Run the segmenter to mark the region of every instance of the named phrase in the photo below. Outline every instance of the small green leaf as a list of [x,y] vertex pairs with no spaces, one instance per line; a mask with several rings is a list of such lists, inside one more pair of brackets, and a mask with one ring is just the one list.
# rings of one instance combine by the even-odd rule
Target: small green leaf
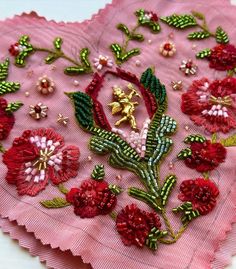
[[195,32],[191,33],[188,35],[188,39],[193,40],[198,40],[205,39],[209,37],[210,37],[210,36],[209,32],[203,31],[198,31],[200,32]]
[[184,142],[188,144],[189,143],[197,142],[202,143],[204,143],[206,140],[207,139],[203,136],[199,134],[195,134],[197,135],[191,135],[187,136],[184,140]]
[[66,195],[69,191],[69,190],[65,188],[63,184],[59,184],[58,186],[58,190],[59,189],[61,193]]
[[82,66],[86,68],[87,72],[90,71],[91,71],[91,65],[89,61],[89,56],[90,52],[88,48],[83,48],[82,50],[81,48],[80,54],[80,58]]
[[56,50],[60,50],[61,48],[61,44],[62,46],[63,41],[61,37],[57,37],[57,39],[56,37],[53,43]]
[[8,75],[8,70],[10,61],[9,63],[9,59],[6,59],[5,62],[1,63],[0,66],[0,81],[6,80]]
[[213,133],[212,135],[211,142],[213,143],[217,143],[217,138],[218,140],[217,133]]
[[0,95],[5,95],[3,94],[11,93],[15,92],[20,89],[20,84],[15,82],[9,82],[3,81],[1,82],[0,83]]
[[95,166],[92,172],[91,177],[96,180],[98,181],[102,181],[103,180],[105,176],[104,165],[95,165]]
[[191,156],[192,154],[192,152],[190,148],[186,148],[182,150],[181,150],[177,156],[177,158],[183,160]]
[[233,134],[233,135],[225,139],[221,139],[220,142],[223,146],[228,147],[236,146],[236,134]]
[[158,247],[158,240],[166,236],[167,234],[168,236],[168,232],[167,231],[159,230],[158,228],[154,227],[153,227],[148,235],[147,239],[146,240],[146,246],[151,249],[151,250],[156,251]]
[[66,207],[71,205],[70,202],[69,204],[65,198],[57,197],[51,200],[47,200],[43,201],[40,202],[42,206],[44,206],[46,208],[61,208]]
[[49,54],[45,59],[45,63],[47,64],[51,64],[56,61],[59,57],[55,54]]
[[170,26],[172,26],[176,28],[183,29],[188,27],[192,27],[197,25],[197,22],[195,18],[191,15],[186,14],[182,15],[174,14],[173,15],[165,17],[162,17],[161,20],[166,23]]
[[73,67],[68,67],[64,69],[64,73],[67,75],[71,75],[71,76],[84,74],[87,73],[86,67],[85,69],[83,66],[71,66]]
[[139,33],[130,35],[130,39],[133,40],[139,41],[140,42],[144,41],[144,36],[141,34],[137,34]]
[[175,213],[182,213],[181,222],[182,220],[183,225],[186,225],[191,221],[200,216],[200,214],[198,210],[194,210],[191,202],[186,202],[181,205],[171,210]]
[[217,43],[224,44],[229,43],[229,38],[226,32],[219,26],[216,31],[216,39]]
[[122,48],[119,44],[115,43],[110,46],[110,47],[115,56],[116,60],[117,60],[118,64],[120,64],[126,61],[132,57],[136,55],[138,55],[140,54],[140,50],[137,48],[131,50],[127,52],[123,52],[122,49]]
[[207,58],[211,55],[211,49],[207,49],[209,48],[205,49],[201,51],[196,54],[196,58],[200,59]]
[[26,64],[26,60],[31,54],[35,52],[34,47],[29,43],[30,39],[29,36],[25,35],[24,35],[22,36],[21,36],[18,42],[22,47],[22,51],[16,56],[15,61],[15,65],[19,67],[24,67]]
[[120,23],[120,24],[117,25],[117,29],[121,30],[128,38],[130,36],[130,32],[128,28],[125,24]]
[[11,113],[15,112],[23,106],[23,103],[18,101],[17,102],[13,102],[8,104],[5,110],[7,113]]
[[113,194],[114,193],[116,195],[120,195],[118,194],[122,193],[122,188],[114,184],[109,184],[109,188]]

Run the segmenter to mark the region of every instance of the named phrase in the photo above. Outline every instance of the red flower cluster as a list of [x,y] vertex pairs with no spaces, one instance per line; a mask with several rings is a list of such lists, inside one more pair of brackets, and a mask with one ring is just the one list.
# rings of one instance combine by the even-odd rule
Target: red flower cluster
[[116,196],[109,190],[108,183],[104,181],[100,182],[90,179],[82,182],[81,186],[78,188],[72,188],[66,196],[68,202],[74,205],[74,210],[75,214],[80,216],[82,218],[92,218],[98,215],[105,215],[111,212],[114,208],[116,204],[117,200]]
[[195,142],[191,143],[190,147],[192,152],[191,156],[185,159],[185,164],[190,168],[195,169],[199,172],[205,172],[210,171],[216,168],[220,163],[224,162],[224,161],[226,157],[226,150],[221,143],[211,143],[211,141],[207,140],[207,141],[203,143]]
[[210,65],[209,63],[210,68],[212,68],[221,71],[231,70],[235,68],[236,66],[236,48],[234,45],[228,44],[222,44],[215,47],[211,50],[211,54],[209,57]]
[[210,180],[206,180],[202,178],[198,178],[194,180],[186,180],[181,183],[180,188],[181,193],[180,193],[178,197],[181,201],[185,202],[188,201],[192,203],[193,207],[194,210],[198,210],[201,215],[205,215],[212,211],[216,204],[216,199],[219,194],[219,191],[216,185]]
[[153,227],[160,228],[161,224],[159,216],[155,213],[151,213],[143,211],[136,206],[135,204],[131,204],[126,206],[118,215],[116,221],[116,226],[117,230],[121,236],[122,241],[126,246],[135,245],[141,248],[144,246],[147,237]]
[[220,132],[227,133],[232,129],[236,129],[236,78],[228,77],[222,80],[216,80],[211,83],[205,77],[201,80],[194,81],[187,92],[182,95],[182,101],[181,108],[184,114],[190,115],[190,119],[200,126],[204,126],[206,130],[212,133],[222,131]]
[[8,105],[6,100],[2,98],[0,98],[0,140],[3,140],[7,138],[14,125],[15,121],[15,117],[14,117],[13,113],[8,113],[4,110],[7,108],[7,104]]

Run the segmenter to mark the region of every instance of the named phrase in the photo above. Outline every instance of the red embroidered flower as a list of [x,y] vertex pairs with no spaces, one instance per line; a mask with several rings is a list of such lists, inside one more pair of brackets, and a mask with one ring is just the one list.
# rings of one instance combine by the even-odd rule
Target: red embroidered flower
[[26,47],[22,45],[18,44],[20,43],[14,43],[16,44],[12,44],[9,49],[9,53],[13,56],[18,56],[20,52],[21,52],[26,49]]
[[109,188],[108,183],[104,181],[100,182],[90,179],[82,182],[81,186],[78,188],[72,188],[66,196],[68,202],[74,205],[74,210],[75,214],[80,216],[82,218],[92,218],[98,215],[105,215],[111,212],[114,208],[116,204],[117,200],[116,196],[111,191]]
[[181,192],[178,196],[179,199],[184,202],[188,201],[192,203],[193,207],[194,210],[198,210],[201,215],[205,215],[212,211],[216,204],[216,199],[219,194],[219,191],[216,185],[210,180],[206,180],[202,178],[198,178],[194,180],[186,180],[181,183],[180,188],[180,192]]
[[12,146],[3,156],[3,162],[8,166],[8,172],[6,178],[8,183],[16,185],[19,195],[27,195],[34,196],[44,189],[50,180],[56,185],[62,182],[68,181],[72,177],[76,177],[79,166],[79,149],[74,146],[68,146],[63,149],[64,144],[64,140],[62,136],[58,134],[52,129],[38,129],[36,130],[28,130],[23,133],[22,136],[15,139]]
[[224,161],[226,157],[226,149],[219,143],[211,143],[208,139],[207,141],[203,143],[195,142],[191,143],[190,147],[192,152],[191,157],[186,158],[185,160],[185,164],[190,168],[195,169],[199,172],[205,172],[210,171],[216,168],[220,163],[224,162]]
[[4,110],[7,108],[7,104],[8,105],[6,100],[2,98],[0,98],[0,140],[3,140],[7,138],[14,125],[15,121],[15,117],[14,117],[13,113],[8,113]]
[[182,95],[182,102],[181,109],[185,114],[190,115],[190,119],[200,126],[204,126],[206,130],[212,133],[222,131],[220,132],[226,133],[230,131],[230,129],[236,129],[236,78],[228,77],[222,80],[216,80],[211,83],[205,78],[201,79],[203,80],[194,81],[187,92]]
[[146,241],[146,239],[152,228],[157,227],[155,228],[160,228],[161,224],[159,216],[155,213],[146,212],[138,208],[135,204],[130,204],[132,205],[128,205],[123,209],[119,213],[116,220],[116,226],[117,230],[121,236],[122,241],[125,245],[129,246],[133,244],[139,247],[143,247]]
[[210,68],[212,68],[220,71],[231,70],[235,68],[236,66],[236,48],[234,45],[228,44],[221,44],[211,49],[211,53],[209,57],[210,65],[209,63]]

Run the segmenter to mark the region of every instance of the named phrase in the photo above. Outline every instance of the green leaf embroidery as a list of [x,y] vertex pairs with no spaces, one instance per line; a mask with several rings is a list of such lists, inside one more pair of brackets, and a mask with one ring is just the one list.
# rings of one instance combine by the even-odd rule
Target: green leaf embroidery
[[211,49],[205,48],[207,49],[205,49],[201,51],[196,54],[196,58],[202,59],[205,58],[209,57],[211,54]]
[[181,150],[177,156],[177,158],[183,160],[191,156],[192,154],[192,152],[190,148],[186,148],[182,150]]
[[204,143],[206,140],[207,139],[203,136],[199,134],[195,134],[197,135],[191,135],[187,136],[184,140],[185,143],[191,143],[195,142]]
[[198,210],[193,210],[192,203],[190,202],[186,202],[181,205],[177,207],[172,210],[175,213],[182,213],[182,217],[181,220],[184,226],[185,225],[186,225],[191,221],[196,218],[200,216],[200,214]]
[[69,191],[69,190],[65,188],[63,184],[59,184],[58,187],[58,188],[61,193],[66,195]]
[[109,184],[109,188],[113,194],[114,193],[116,195],[120,195],[118,194],[122,193],[122,188],[114,184]]
[[56,37],[53,43],[56,50],[60,50],[61,48],[61,44],[62,46],[63,41],[61,37],[57,37],[57,39]]
[[5,110],[7,113],[12,113],[16,111],[22,107],[23,105],[23,103],[18,101],[17,102],[13,102],[8,104]]
[[176,176],[174,175],[171,175],[167,176],[161,189],[160,195],[162,199],[162,204],[164,207],[167,203],[169,197],[176,183]]
[[31,54],[35,52],[34,48],[33,47],[29,42],[30,40],[29,36],[25,35],[21,36],[18,42],[22,47],[23,48],[21,52],[16,56],[15,61],[15,65],[17,65],[19,67],[24,67],[26,64],[26,60]]
[[95,165],[95,166],[92,172],[91,177],[96,180],[98,181],[102,181],[103,180],[105,176],[104,165]]
[[90,96],[84,93],[80,92],[75,92],[73,93],[65,93],[73,102],[75,109],[75,116],[77,120],[81,127],[87,129],[94,126],[93,113],[93,104],[92,100]]
[[11,93],[15,92],[20,89],[20,84],[16,82],[9,82],[3,81],[1,82],[0,83],[0,95],[5,95],[3,94]]
[[228,147],[236,146],[236,134],[233,135],[225,139],[221,139],[220,142],[223,146]]
[[227,33],[219,26],[216,31],[216,39],[217,43],[219,43],[224,44],[229,43],[229,39]]
[[67,202],[65,198],[57,197],[51,200],[47,200],[43,201],[40,202],[43,207],[44,205],[44,207],[49,209],[50,208],[61,208],[66,207],[71,205],[71,204]]
[[147,27],[154,33],[158,33],[161,29],[161,28],[158,22],[157,21],[153,21],[149,19],[147,19],[145,15],[145,11],[144,9],[140,9],[136,11],[135,14],[138,18],[138,21],[139,25]]
[[156,251],[158,247],[158,239],[160,239],[166,236],[169,233],[166,231],[162,231],[158,229],[155,227],[153,227],[150,232],[146,240],[146,246],[152,250]]
[[191,33],[188,35],[188,39],[193,40],[198,40],[205,39],[209,37],[210,37],[210,36],[209,32],[203,31],[198,31],[200,32],[195,32]]
[[137,48],[133,49],[129,51],[124,52],[123,53],[122,48],[119,44],[115,43],[110,46],[110,47],[115,56],[118,63],[119,64],[121,64],[128,60],[130,58],[136,55],[138,55],[140,54],[140,50]]
[[140,42],[144,41],[144,36],[142,34],[136,33],[138,34],[131,34],[130,37],[131,40],[135,40]]
[[3,81],[7,79],[8,76],[9,62],[10,64],[9,59],[6,59],[5,62],[1,63],[0,64],[0,81]]
[[121,30],[128,38],[130,36],[130,32],[128,28],[125,24],[120,23],[120,24],[117,25],[117,29]]
[[161,20],[169,25],[174,27],[176,28],[183,29],[188,27],[192,27],[197,25],[197,22],[195,18],[191,15],[184,14],[184,15],[173,14],[173,15],[165,17],[162,17]]

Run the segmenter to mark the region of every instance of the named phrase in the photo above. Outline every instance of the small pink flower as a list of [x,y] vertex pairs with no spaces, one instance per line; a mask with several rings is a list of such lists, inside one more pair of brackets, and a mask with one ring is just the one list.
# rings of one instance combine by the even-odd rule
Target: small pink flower
[[40,77],[37,82],[36,86],[38,91],[44,95],[46,95],[54,92],[55,88],[55,84],[53,80],[45,75],[41,77]]
[[195,75],[198,69],[197,65],[193,63],[194,62],[190,59],[188,60],[184,60],[182,61],[180,66],[179,69],[187,76],[191,75]]
[[176,48],[174,43],[173,42],[169,42],[170,41],[166,42],[163,42],[160,46],[160,52],[163,56],[168,57],[172,57],[176,52]]
[[111,68],[113,65],[113,61],[107,56],[99,55],[99,57],[98,58],[94,58],[94,65],[99,71],[102,70],[103,67],[107,67]]

